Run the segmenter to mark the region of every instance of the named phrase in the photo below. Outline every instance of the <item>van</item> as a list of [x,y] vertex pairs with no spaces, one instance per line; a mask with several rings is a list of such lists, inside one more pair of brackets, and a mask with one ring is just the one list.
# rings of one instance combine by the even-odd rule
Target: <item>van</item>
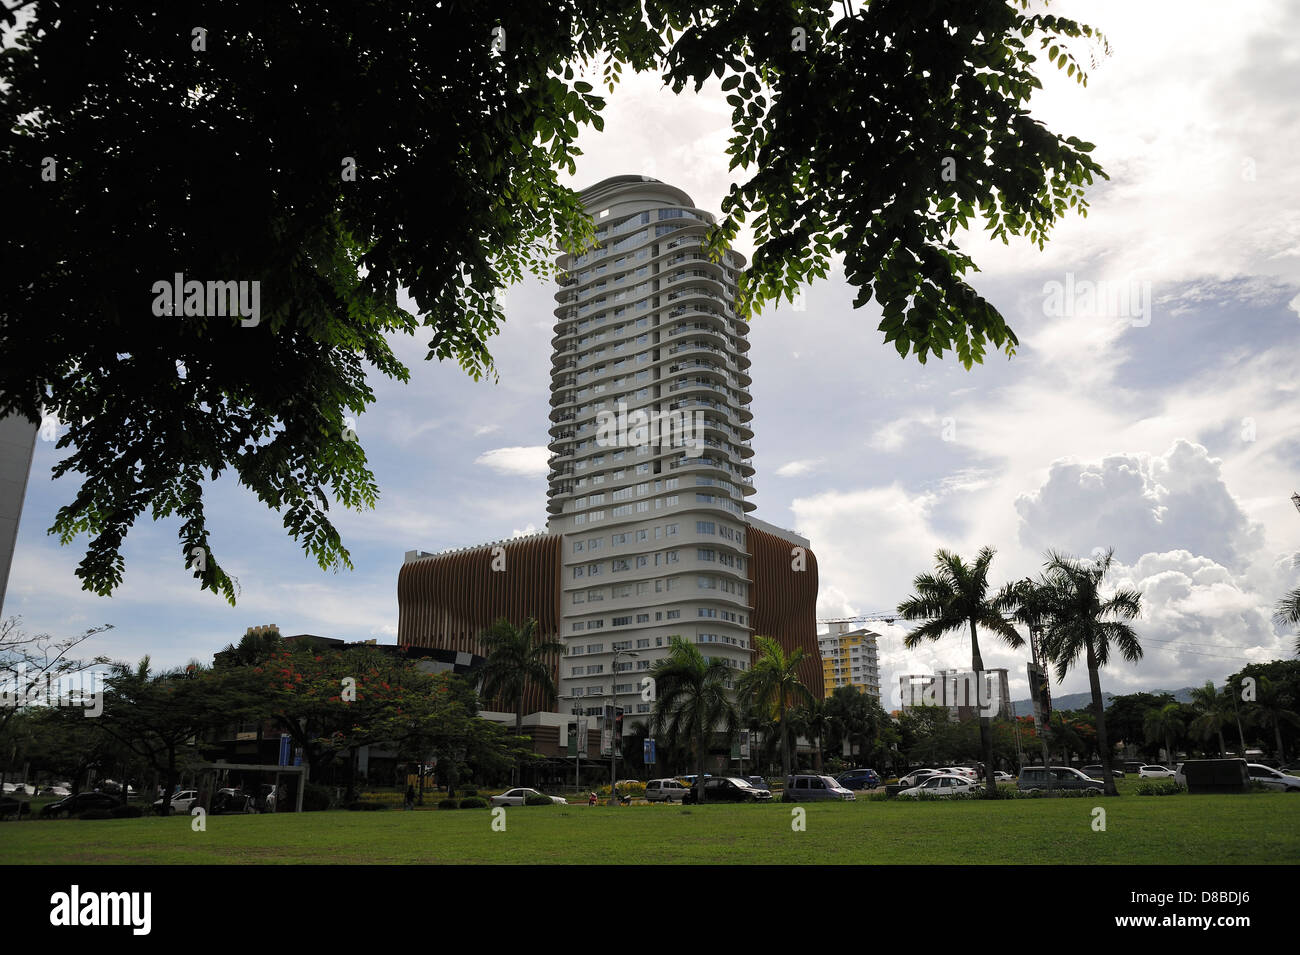
[[1104,788],[1102,781],[1093,779],[1076,769],[1058,766],[1050,767],[1032,766],[1022,768],[1017,781],[1017,788],[1023,792],[1057,790],[1090,790],[1100,793]]
[[805,774],[797,774],[787,777],[783,798],[784,802],[797,802],[830,800],[857,801],[854,793],[829,776]]
[[676,779],[655,779],[647,782],[644,796],[648,802],[683,802],[689,788]]

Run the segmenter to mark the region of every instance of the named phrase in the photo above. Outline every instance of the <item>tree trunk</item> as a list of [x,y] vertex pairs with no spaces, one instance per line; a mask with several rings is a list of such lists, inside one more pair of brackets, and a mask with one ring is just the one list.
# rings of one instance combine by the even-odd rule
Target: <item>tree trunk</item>
[[1094,711],[1096,719],[1098,746],[1101,752],[1105,793],[1110,796],[1117,796],[1118,792],[1114,779],[1111,762],[1111,753],[1106,733],[1103,698],[1101,692],[1098,667],[1091,642],[1087,646],[1087,661]]
[[[517,745],[521,736],[522,728],[522,696],[517,704],[516,710],[515,735]],[[516,758],[514,767],[512,767],[512,787],[520,785],[520,762],[523,758],[522,755]]]
[[1282,736],[1280,729],[1281,720],[1279,716],[1275,714],[1275,735],[1277,746],[1277,750],[1279,762],[1285,763],[1285,753]]
[[1217,729],[1220,746],[1220,758],[1226,757],[1226,747],[1221,724]]
[[[991,726],[991,720],[980,712],[980,733],[984,762],[986,798],[994,798],[997,794],[995,771],[993,760],[993,742]],[[977,698],[977,705],[983,695],[984,677],[982,659],[978,644],[976,624],[972,618],[970,624],[972,647],[972,668],[975,674]]]

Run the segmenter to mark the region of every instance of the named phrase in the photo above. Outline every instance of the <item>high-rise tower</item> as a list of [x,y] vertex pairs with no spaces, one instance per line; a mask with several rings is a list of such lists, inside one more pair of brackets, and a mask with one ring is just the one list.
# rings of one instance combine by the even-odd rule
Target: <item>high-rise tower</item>
[[628,713],[650,712],[640,695],[640,676],[666,654],[672,636],[680,636],[741,672],[750,665],[752,640],[746,516],[753,492],[747,324],[732,310],[742,257],[730,251],[718,262],[709,261],[701,245],[714,219],[680,189],[641,176],[621,176],[602,181],[581,194],[597,226],[597,246],[578,257],[562,257],[552,361],[551,463],[548,531],[562,536],[561,635],[568,651],[561,666],[560,701],[596,714],[612,694]]
[[[614,702],[625,711],[624,730],[648,721],[654,705],[643,694],[642,680],[678,636],[739,674],[753,665],[755,634],[772,638],[788,653],[803,649],[800,679],[812,688],[821,680],[815,620],[819,568],[806,538],[754,518],[747,325],[732,308],[744,258],[731,251],[713,263],[700,247],[714,220],[681,190],[645,176],[618,176],[599,183],[580,194],[597,226],[597,245],[577,257],[561,257],[552,360],[548,532],[438,553],[409,551],[398,578],[398,643],[478,656],[485,652],[481,634],[495,621],[536,619],[539,633],[564,645],[564,655],[554,662],[555,698],[531,684],[522,703],[537,751],[558,757],[573,713],[599,717]],[[712,753],[709,768],[726,765],[725,754]],[[514,702],[493,701],[507,719]]]

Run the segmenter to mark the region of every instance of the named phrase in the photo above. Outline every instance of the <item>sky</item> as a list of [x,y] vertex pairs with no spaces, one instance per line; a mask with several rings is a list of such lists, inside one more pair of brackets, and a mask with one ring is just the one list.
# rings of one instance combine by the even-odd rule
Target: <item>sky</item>
[[[798,305],[764,310],[751,326],[757,517],[808,536],[820,565],[820,617],[892,611],[942,547],[972,558],[982,545],[997,549],[990,576],[995,585],[1039,572],[1048,548],[1080,556],[1115,548],[1114,584],[1141,590],[1143,660],[1106,668],[1102,688],[1115,694],[1216,682],[1248,663],[1293,656],[1295,637],[1270,619],[1277,597],[1300,582],[1300,516],[1288,497],[1299,488],[1300,431],[1295,422],[1300,319],[1300,4],[1252,1],[1248,14],[1217,2],[1054,3],[1052,12],[1085,20],[1107,34],[1113,54],[1099,61],[1086,89],[1052,72],[1033,102],[1034,115],[1054,131],[1090,141],[1110,178],[1090,188],[1088,216],[1064,219],[1042,251],[1026,242],[992,243],[976,231],[957,240],[982,268],[973,284],[1007,317],[1022,343],[1013,359],[996,352],[969,372],[951,358],[922,365],[883,344],[874,303],[855,310],[842,271],[809,287]],[[86,540],[64,547],[46,533],[75,485],[48,477],[58,457],[52,442],[38,440],[3,613],[22,615],[25,630],[66,636],[107,623],[114,628],[86,643],[86,652],[166,666],[203,660],[256,624],[349,639],[395,640],[397,574],[406,550],[467,546],[544,528],[553,288],[532,279],[508,290],[505,326],[491,344],[500,380],[472,382],[455,365],[424,361],[427,337],[395,337],[394,348],[412,371],[406,386],[372,375],[378,399],[355,427],[382,492],[373,512],[332,511],[356,569],[321,572],[252,493],[225,478],[208,488],[214,550],[240,586],[236,608],[199,589],[182,566],[175,522],[139,523],[126,539],[126,581],[110,599],[85,593],[74,573]],[[676,96],[648,76],[628,78],[608,101],[604,133],[584,133],[574,189],[616,174],[644,174],[677,185],[714,214],[736,174],[727,171],[728,108],[716,86]],[[969,644],[957,635],[913,652],[902,649],[900,627],[881,624],[883,702],[897,704],[896,674],[969,664]],[[984,639],[985,665],[1008,667],[1013,697],[1026,696],[1025,655]],[[1086,691],[1086,670],[1069,674],[1057,693]]]

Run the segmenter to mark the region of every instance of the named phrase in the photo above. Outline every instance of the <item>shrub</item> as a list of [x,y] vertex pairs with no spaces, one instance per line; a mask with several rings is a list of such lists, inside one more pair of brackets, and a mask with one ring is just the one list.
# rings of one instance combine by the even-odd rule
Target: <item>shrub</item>
[[1138,786],[1135,791],[1138,796],[1156,796],[1175,795],[1185,792],[1185,788],[1173,780],[1164,780],[1154,783],[1145,783]]
[[112,810],[104,809],[92,809],[80,813],[77,818],[84,820],[105,820],[114,818]]
[[437,808],[441,810],[451,810],[458,809],[460,804],[458,800],[454,798],[444,798],[437,803]]
[[555,805],[549,796],[538,794],[529,794],[525,799],[525,805],[530,806],[548,806]]
[[478,790],[474,788],[467,788],[462,790],[463,796],[467,798],[472,797],[478,796]]
[[331,795],[329,787],[315,783],[307,783],[303,792],[303,811],[323,811],[329,809],[331,801]]
[[488,808],[488,803],[486,799],[476,797],[468,797],[460,800],[458,808],[465,809]]

